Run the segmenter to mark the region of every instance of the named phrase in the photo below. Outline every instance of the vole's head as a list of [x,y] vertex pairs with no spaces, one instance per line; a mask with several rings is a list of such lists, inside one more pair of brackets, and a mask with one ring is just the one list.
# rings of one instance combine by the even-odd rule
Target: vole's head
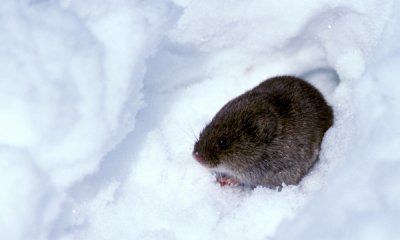
[[243,95],[229,102],[220,110],[209,124],[204,129],[201,133],[198,141],[195,143],[193,153],[194,158],[206,167],[213,169],[226,169],[231,173],[239,174],[260,161],[267,150],[269,144],[275,137],[277,133],[278,123],[277,117],[271,110],[265,99],[258,95]]

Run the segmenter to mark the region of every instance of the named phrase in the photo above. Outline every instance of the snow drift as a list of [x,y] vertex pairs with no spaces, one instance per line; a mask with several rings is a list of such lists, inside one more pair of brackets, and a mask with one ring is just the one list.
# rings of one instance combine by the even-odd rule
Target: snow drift
[[[0,176],[0,235],[2,239],[302,239],[393,239],[400,236],[396,224],[400,219],[400,194],[398,186],[400,165],[399,93],[400,39],[400,6],[395,0],[295,1],[189,1],[81,1],[71,0],[49,1],[6,0],[0,8]],[[324,139],[319,163],[299,186],[287,186],[281,192],[260,187],[250,191],[222,188],[215,184],[211,175],[191,158],[192,145],[198,133],[224,103],[267,78],[282,74],[291,74],[304,77],[322,91],[335,111],[335,123]]]

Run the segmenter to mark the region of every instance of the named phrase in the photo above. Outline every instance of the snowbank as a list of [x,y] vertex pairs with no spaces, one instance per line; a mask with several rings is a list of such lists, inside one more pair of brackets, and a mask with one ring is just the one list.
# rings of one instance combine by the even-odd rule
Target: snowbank
[[66,191],[71,185],[96,169],[102,157],[116,145],[135,125],[135,114],[143,105],[141,90],[145,69],[145,61],[154,51],[161,22],[154,23],[147,21],[145,14],[134,14],[135,8],[113,3],[114,10],[108,15],[101,14],[101,19],[97,20],[76,11],[49,1],[5,1],[0,8],[1,15],[0,24],[0,136],[1,166],[0,171],[2,176],[0,202],[0,234],[2,239],[45,239],[53,227],[53,223],[65,199]]
[[[400,157],[398,153],[400,132],[396,124],[400,119],[397,77],[400,63],[399,4],[394,1],[327,0],[294,2],[290,1],[189,1],[94,1],[61,0],[57,3],[45,1],[7,1],[1,6],[0,33],[0,173],[3,180],[0,184],[0,237],[6,239],[320,239],[391,239],[400,235],[395,225],[399,220],[400,196],[397,184]],[[222,188],[215,184],[211,175],[191,158],[192,145],[198,133],[224,103],[268,77],[280,74],[292,74],[304,77],[321,89],[335,111],[335,124],[326,134],[318,164],[299,186],[287,186],[280,192],[259,187],[252,191]]]

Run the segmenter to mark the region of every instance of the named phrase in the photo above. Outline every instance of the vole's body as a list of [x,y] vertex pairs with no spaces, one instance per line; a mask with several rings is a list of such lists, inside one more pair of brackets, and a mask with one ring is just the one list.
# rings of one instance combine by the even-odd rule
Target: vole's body
[[333,114],[320,92],[312,86],[301,79],[286,76],[268,79],[253,89],[241,95],[227,103],[204,129],[194,147],[193,156],[205,166],[223,174],[237,183],[252,186],[260,185],[269,187],[280,186],[284,183],[288,185],[297,184],[309,170],[317,159],[320,146],[324,134],[333,122]]

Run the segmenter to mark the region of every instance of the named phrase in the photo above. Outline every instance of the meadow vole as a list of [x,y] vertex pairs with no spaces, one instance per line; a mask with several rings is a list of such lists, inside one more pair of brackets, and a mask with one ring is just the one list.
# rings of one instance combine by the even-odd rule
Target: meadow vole
[[298,78],[289,76],[281,76],[266,80],[253,89],[237,97],[226,104],[203,130],[194,146],[193,155],[197,161],[217,174],[217,181],[222,185],[236,185],[277,187],[283,184],[290,185],[297,184],[313,165],[317,159],[322,139],[325,133],[333,123],[333,112],[317,89],[308,83]]

